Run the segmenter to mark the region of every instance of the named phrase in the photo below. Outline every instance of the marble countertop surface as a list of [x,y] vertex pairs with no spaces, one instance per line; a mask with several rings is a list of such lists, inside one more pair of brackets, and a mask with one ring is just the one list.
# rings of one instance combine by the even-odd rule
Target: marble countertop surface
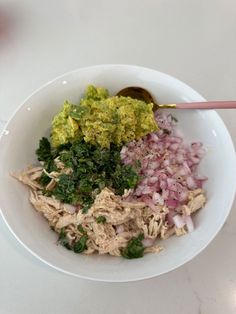
[[[74,0],[60,1],[0,0],[0,131],[14,111],[27,96],[44,83],[63,73],[83,66],[107,63],[121,63],[141,65],[159,70],[179,78],[194,88],[209,100],[236,100],[235,78],[236,74],[236,0],[210,0],[206,1],[188,0],[144,0],[110,0],[91,1]],[[166,314],[236,314],[236,202],[234,202],[231,213],[221,231],[210,245],[192,261],[172,272],[157,278],[138,282],[121,284],[98,283],[71,277],[53,270],[33,257],[16,241],[0,217],[0,314],[57,313],[87,313]],[[236,145],[236,111],[222,109],[219,113],[229,130]]]

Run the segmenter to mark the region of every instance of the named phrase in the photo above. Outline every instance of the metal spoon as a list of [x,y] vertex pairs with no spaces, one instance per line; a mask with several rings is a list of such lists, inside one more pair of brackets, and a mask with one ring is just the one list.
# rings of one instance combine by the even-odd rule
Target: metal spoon
[[141,100],[147,103],[152,103],[154,104],[153,109],[153,111],[163,108],[182,109],[229,109],[236,108],[236,101],[218,101],[196,102],[185,103],[169,104],[157,104],[154,100],[152,96],[146,89],[140,87],[136,87],[130,86],[132,87],[127,87],[121,90],[117,93],[117,96],[132,97],[130,98]]

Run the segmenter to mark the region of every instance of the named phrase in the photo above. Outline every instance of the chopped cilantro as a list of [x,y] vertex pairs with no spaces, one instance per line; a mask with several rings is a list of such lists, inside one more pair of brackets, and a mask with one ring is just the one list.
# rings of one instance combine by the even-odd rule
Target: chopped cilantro
[[86,235],[82,235],[84,236],[81,236],[79,240],[76,242],[75,243],[73,246],[73,251],[76,253],[80,253],[87,249],[86,242],[87,244],[88,236]]
[[66,229],[62,228],[59,235],[58,241],[61,245],[65,247],[69,250],[71,250],[71,247],[69,243],[69,240],[66,235],[65,230]]
[[144,235],[142,234],[141,233],[138,237],[130,239],[127,245],[127,247],[122,250],[121,253],[124,258],[131,259],[143,257],[145,247],[144,249],[144,247],[142,243],[143,238],[144,240]]
[[[36,151],[36,155],[38,156],[38,160],[44,162],[44,169],[48,172],[56,171],[57,169],[53,159],[55,158],[52,150],[51,145],[47,138],[44,137],[40,140],[38,149]],[[46,186],[51,180],[51,178],[44,172],[42,172],[42,174],[39,179],[39,183],[43,186]]]
[[[121,147],[113,144],[110,145],[110,148],[104,148],[87,143],[82,139],[78,139],[70,143],[63,144],[55,149],[52,148],[49,142],[46,138],[42,138],[39,143],[39,147],[36,152],[40,161],[44,161],[44,169],[48,172],[59,171],[55,164],[54,159],[58,157],[61,162],[68,168],[73,169],[70,174],[61,173],[58,177],[58,182],[52,190],[51,194],[61,201],[70,204],[80,204],[82,208],[83,213],[86,213],[92,204],[96,196],[104,187],[108,187],[114,189],[115,193],[122,195],[125,189],[135,188],[140,178],[137,173],[141,163],[137,161],[134,166],[122,164],[120,154]],[[39,179],[40,185],[45,186],[50,182],[50,179],[44,171]]]
[[39,183],[43,186],[46,186],[51,180],[51,178],[44,172],[43,171],[39,179]]
[[76,204],[78,201],[78,196],[76,184],[72,177],[69,175],[65,174],[61,174],[59,177],[59,181],[58,181],[56,186],[53,191],[53,195],[58,199],[65,203],[74,204]]
[[92,203],[93,202],[87,202],[82,208],[82,212],[83,214],[87,213]]
[[96,222],[99,224],[104,224],[106,221],[106,217],[104,216],[100,216],[96,218]]
[[39,161],[47,161],[52,158],[51,151],[51,145],[47,138],[43,137],[40,141],[39,143],[39,147],[36,151],[36,155],[37,155]]
[[78,231],[82,233],[82,234],[86,234],[86,232],[82,226],[83,225],[78,225],[77,227]]
[[118,164],[114,172],[111,176],[113,180],[113,186],[118,194],[122,195],[124,191],[124,187],[128,189],[133,188],[137,185],[139,178],[139,177],[132,167],[131,165],[120,165]]
[[85,230],[84,233],[80,238],[78,241],[71,245],[70,246],[69,240],[66,235],[65,228],[62,228],[59,235],[58,241],[61,245],[65,247],[69,250],[73,250],[76,253],[80,253],[87,249],[86,243],[88,239],[88,235],[87,237]]
[[141,161],[137,159],[136,161],[135,159],[134,167],[138,169],[139,170],[141,166]]

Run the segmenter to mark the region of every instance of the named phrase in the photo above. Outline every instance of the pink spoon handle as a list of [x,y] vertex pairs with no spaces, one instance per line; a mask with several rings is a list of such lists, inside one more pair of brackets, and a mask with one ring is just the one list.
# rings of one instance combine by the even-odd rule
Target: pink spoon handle
[[176,104],[176,109],[230,109],[235,108],[236,110],[236,101],[209,101],[205,102],[200,102],[184,103],[180,103]]

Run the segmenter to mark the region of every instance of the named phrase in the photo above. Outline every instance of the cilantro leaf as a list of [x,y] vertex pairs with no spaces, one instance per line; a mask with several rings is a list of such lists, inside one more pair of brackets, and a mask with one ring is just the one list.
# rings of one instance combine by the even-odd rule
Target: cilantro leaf
[[116,190],[118,194],[122,195],[124,191],[124,189],[129,189],[134,188],[137,184],[139,180],[139,176],[138,175],[132,167],[131,165],[117,165],[117,166],[113,174],[112,173],[113,185]]
[[[48,172],[57,171],[57,168],[55,164],[53,159],[56,157],[53,151],[52,150],[51,145],[47,138],[44,137],[40,139],[38,150],[37,148],[36,153],[37,157],[38,155],[38,160],[44,162],[44,169]],[[51,180],[51,178],[44,172],[43,171],[38,181],[42,186],[46,186]]]
[[96,222],[99,224],[104,224],[106,221],[106,217],[101,215],[102,216],[100,216],[96,218]]
[[141,234],[139,236],[135,238],[136,237],[131,238],[128,243],[126,248],[124,248],[121,252],[121,254],[124,258],[131,259],[143,257],[144,253],[144,249],[145,249],[142,243],[143,238],[144,240],[144,236],[145,235]]
[[75,243],[73,246],[73,251],[76,253],[80,253],[87,249],[86,242],[87,244],[88,236],[86,235],[82,235],[84,236],[81,236],[79,240],[76,242]]
[[47,161],[52,158],[51,149],[51,145],[48,139],[44,137],[40,140],[38,149],[36,150],[36,154],[38,158],[39,161]]
[[82,226],[83,225],[78,225],[77,227],[78,231],[82,232],[81,233],[85,235],[86,233],[86,232]]
[[66,174],[61,174],[59,177],[59,181],[58,181],[56,186],[53,191],[54,196],[58,199],[65,203],[74,204],[76,204],[78,201],[77,189],[76,184],[71,176]]
[[69,250],[71,250],[71,247],[69,243],[69,239],[67,237],[65,232],[65,228],[62,228],[59,235],[58,241],[61,245],[65,247]]
[[47,186],[47,185],[51,180],[51,178],[43,171],[38,181],[42,186]]
[[[87,249],[86,242],[87,244],[88,237],[85,231],[83,230],[83,234],[84,233],[77,242],[76,242],[72,245],[70,245],[69,240],[66,235],[65,228],[62,228],[59,235],[58,241],[61,245],[65,247],[69,250],[73,250],[76,253],[80,253]],[[82,227],[81,225],[82,230],[83,229]]]
[[[137,162],[134,166],[122,164],[120,153],[121,147],[114,144],[111,144],[109,149],[87,143],[80,138],[70,143],[64,144],[55,149],[52,149],[50,143],[46,138],[42,138],[39,143],[39,147],[36,152],[39,160],[44,161],[44,168],[46,172],[59,171],[56,166],[54,159],[58,157],[61,162],[68,168],[72,169],[71,174],[60,174],[56,185],[51,192],[56,198],[63,202],[71,204],[80,204],[84,213],[88,211],[96,196],[105,187],[114,189],[116,193],[122,195],[125,189],[135,188],[140,178],[138,174],[139,163]],[[50,178],[43,172],[38,182],[43,186],[45,186],[50,182]]]

